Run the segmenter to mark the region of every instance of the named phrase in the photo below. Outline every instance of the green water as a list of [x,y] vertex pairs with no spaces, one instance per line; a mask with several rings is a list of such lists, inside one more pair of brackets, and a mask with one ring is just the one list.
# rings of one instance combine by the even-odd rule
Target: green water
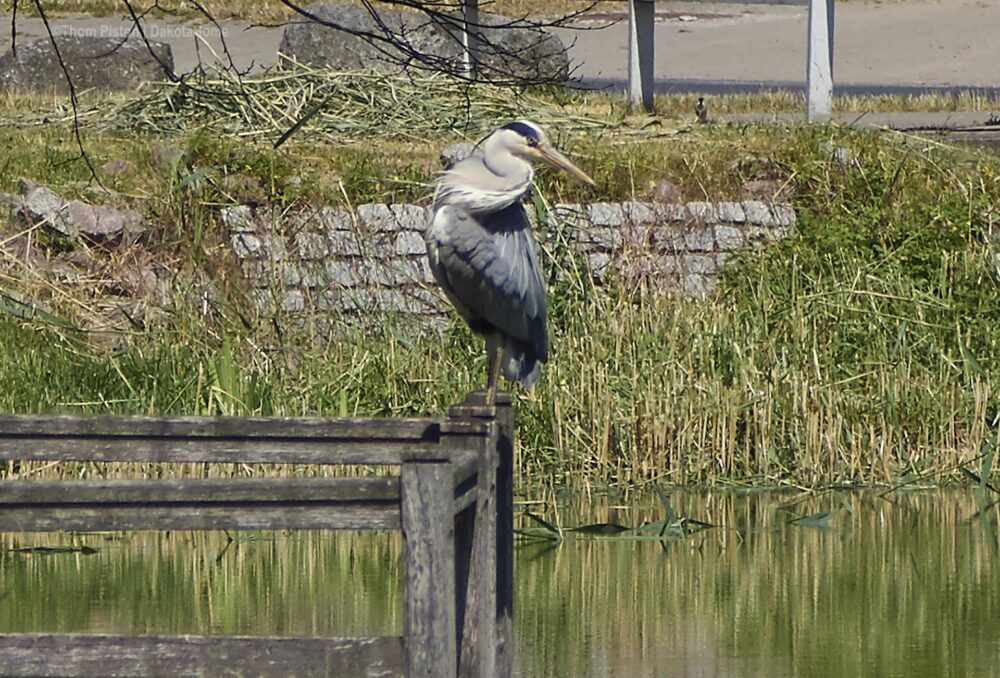
[[[1000,570],[995,508],[977,518],[974,492],[962,490],[905,493],[829,493],[820,495],[672,493],[669,501],[675,512],[716,526],[663,540],[579,536],[559,544],[520,544],[516,553],[518,676],[673,676],[878,676],[923,677],[1000,675]],[[401,633],[400,540],[396,534],[276,533],[228,543],[224,534],[4,534],[0,541],[0,631],[66,631],[155,633],[376,635]],[[665,518],[659,498],[635,502],[579,501],[546,511],[538,504],[531,509],[565,525],[610,521],[629,526]],[[86,544],[97,553],[14,553],[10,548]],[[828,519],[794,524],[792,518],[836,510]]]

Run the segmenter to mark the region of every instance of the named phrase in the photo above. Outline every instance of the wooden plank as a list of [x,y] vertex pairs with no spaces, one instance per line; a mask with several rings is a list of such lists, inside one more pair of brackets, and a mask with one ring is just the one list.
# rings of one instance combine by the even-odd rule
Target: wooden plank
[[144,676],[180,678],[201,678],[205,676],[250,677],[286,677],[293,678],[356,676],[367,678],[392,678],[404,676],[404,649],[401,637],[335,638],[197,636],[140,636],[65,634],[2,634],[0,638],[0,673],[13,677],[42,677],[103,678],[107,676]]
[[513,674],[514,659],[513,648],[514,580],[514,534],[513,527],[514,505],[514,484],[513,467],[515,419],[512,403],[509,399],[499,407],[496,421],[499,428],[496,451],[498,456],[496,483],[496,587],[497,643],[496,676],[500,678],[510,678]]
[[[480,465],[477,477],[476,502],[470,509],[471,538],[466,559],[458,559],[458,542],[456,538],[456,582],[459,587],[457,609],[464,613],[459,615],[461,634],[459,653],[459,676],[466,678],[480,677],[493,678],[496,674],[497,635],[496,631],[497,615],[496,590],[496,476],[498,427],[494,426],[494,431],[480,451]],[[467,567],[468,573],[462,572]]]
[[810,122],[828,120],[832,114],[833,76],[834,0],[810,0],[808,16],[807,79],[807,117]]
[[95,505],[73,504],[52,506],[16,505],[10,507],[0,506],[0,531],[46,531],[193,530],[227,529],[234,530],[308,529],[391,530],[400,529],[400,513],[398,501],[343,505],[317,502],[195,503],[151,504],[137,505],[132,503]]
[[226,417],[99,415],[32,415],[0,414],[0,436],[81,437],[99,436],[133,438],[226,438],[238,440],[255,439],[289,439],[312,438],[326,440],[408,440],[437,441],[440,420],[424,418],[333,418],[311,417],[292,418],[270,417]]
[[98,504],[107,502],[121,503],[262,502],[289,501],[308,502],[399,500],[399,478],[395,476],[366,478],[260,478],[204,479],[113,480],[41,481],[24,480],[0,481],[0,508],[16,504]]
[[0,459],[32,461],[160,462],[175,463],[246,463],[344,465],[397,465],[408,459],[445,459],[448,452],[439,443],[418,441],[326,442],[319,439],[242,439],[182,438],[67,437],[23,436],[19,437],[0,437]]
[[404,625],[407,642],[406,673],[411,678],[439,678],[456,675],[457,665],[455,602],[455,561],[453,495],[453,471],[448,464],[411,462],[401,466],[401,512],[405,559],[405,576]]

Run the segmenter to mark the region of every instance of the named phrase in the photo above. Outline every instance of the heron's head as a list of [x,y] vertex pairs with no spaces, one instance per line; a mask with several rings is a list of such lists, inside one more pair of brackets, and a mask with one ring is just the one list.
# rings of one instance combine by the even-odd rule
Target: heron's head
[[543,130],[536,123],[523,120],[509,123],[501,127],[492,134],[488,140],[488,146],[506,151],[529,162],[543,161],[570,174],[588,185],[595,186],[595,182],[582,170],[554,147]]

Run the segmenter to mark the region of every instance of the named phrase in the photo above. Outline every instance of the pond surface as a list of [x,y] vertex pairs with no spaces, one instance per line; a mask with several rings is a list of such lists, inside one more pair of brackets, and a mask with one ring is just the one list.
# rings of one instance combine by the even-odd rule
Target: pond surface
[[[675,514],[715,526],[688,533],[669,529],[661,541],[654,532],[624,532],[616,538],[569,532],[560,544],[520,542],[516,553],[518,676],[678,677],[683,676],[898,676],[903,677],[1000,676],[1000,571],[995,507],[979,516],[973,491],[942,490],[925,492],[792,494],[670,493],[669,502]],[[319,635],[374,635],[402,633],[399,535],[312,532],[240,535],[229,545],[223,533],[2,534],[0,542],[0,631]],[[605,501],[563,503],[555,511],[531,504],[530,510],[565,526],[608,521],[632,527],[667,517],[660,498],[614,505]],[[12,551],[18,548],[68,546],[96,548],[96,553]]]

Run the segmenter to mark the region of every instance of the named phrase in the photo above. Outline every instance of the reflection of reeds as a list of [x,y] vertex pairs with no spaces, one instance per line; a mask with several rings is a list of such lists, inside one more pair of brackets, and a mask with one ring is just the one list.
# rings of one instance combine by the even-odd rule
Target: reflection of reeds
[[[913,675],[995,675],[998,655],[991,621],[1000,605],[1000,571],[996,566],[997,537],[979,528],[961,526],[977,508],[971,492],[943,493],[822,495],[795,502],[794,513],[777,510],[789,496],[676,493],[670,498],[679,513],[720,526],[661,547],[654,542],[605,539],[568,542],[554,549],[533,545],[518,552],[518,635],[523,674],[535,676],[670,675],[808,676]],[[828,530],[789,525],[789,517],[839,509],[845,497],[855,510],[838,514]],[[634,525],[663,516],[658,500],[651,499],[614,519]],[[601,519],[612,516],[613,509],[589,501],[562,507],[563,513]]]
[[[811,676],[900,675],[943,676],[994,675],[998,660],[994,623],[1000,608],[1000,570],[996,567],[997,537],[987,522],[967,522],[978,508],[973,492],[943,490],[930,492],[791,494],[670,492],[669,502],[676,514],[716,526],[660,543],[599,537],[570,539],[559,545],[522,544],[516,551],[516,635],[520,676],[629,676],[640,678],[667,675]],[[228,543],[221,533],[94,535],[8,534],[0,535],[0,631],[57,631],[311,635],[401,634],[401,541],[395,533],[281,533]],[[612,504],[603,498],[560,501],[562,520],[583,523],[605,521],[634,526],[664,518],[664,506],[656,496]],[[9,548],[70,543],[98,548],[94,555],[10,553]],[[826,527],[793,525],[791,518],[839,511]],[[551,522],[556,511],[534,505]]]
[[96,554],[33,555],[0,551],[0,629],[7,631],[76,631],[138,633],[217,633],[231,635],[331,635],[358,636],[402,633],[401,546],[398,533],[371,533],[362,538],[348,532],[328,533],[305,532],[266,534],[250,541],[238,533],[233,544],[221,532],[56,535],[42,534],[0,534],[0,549],[74,542],[98,549]]

